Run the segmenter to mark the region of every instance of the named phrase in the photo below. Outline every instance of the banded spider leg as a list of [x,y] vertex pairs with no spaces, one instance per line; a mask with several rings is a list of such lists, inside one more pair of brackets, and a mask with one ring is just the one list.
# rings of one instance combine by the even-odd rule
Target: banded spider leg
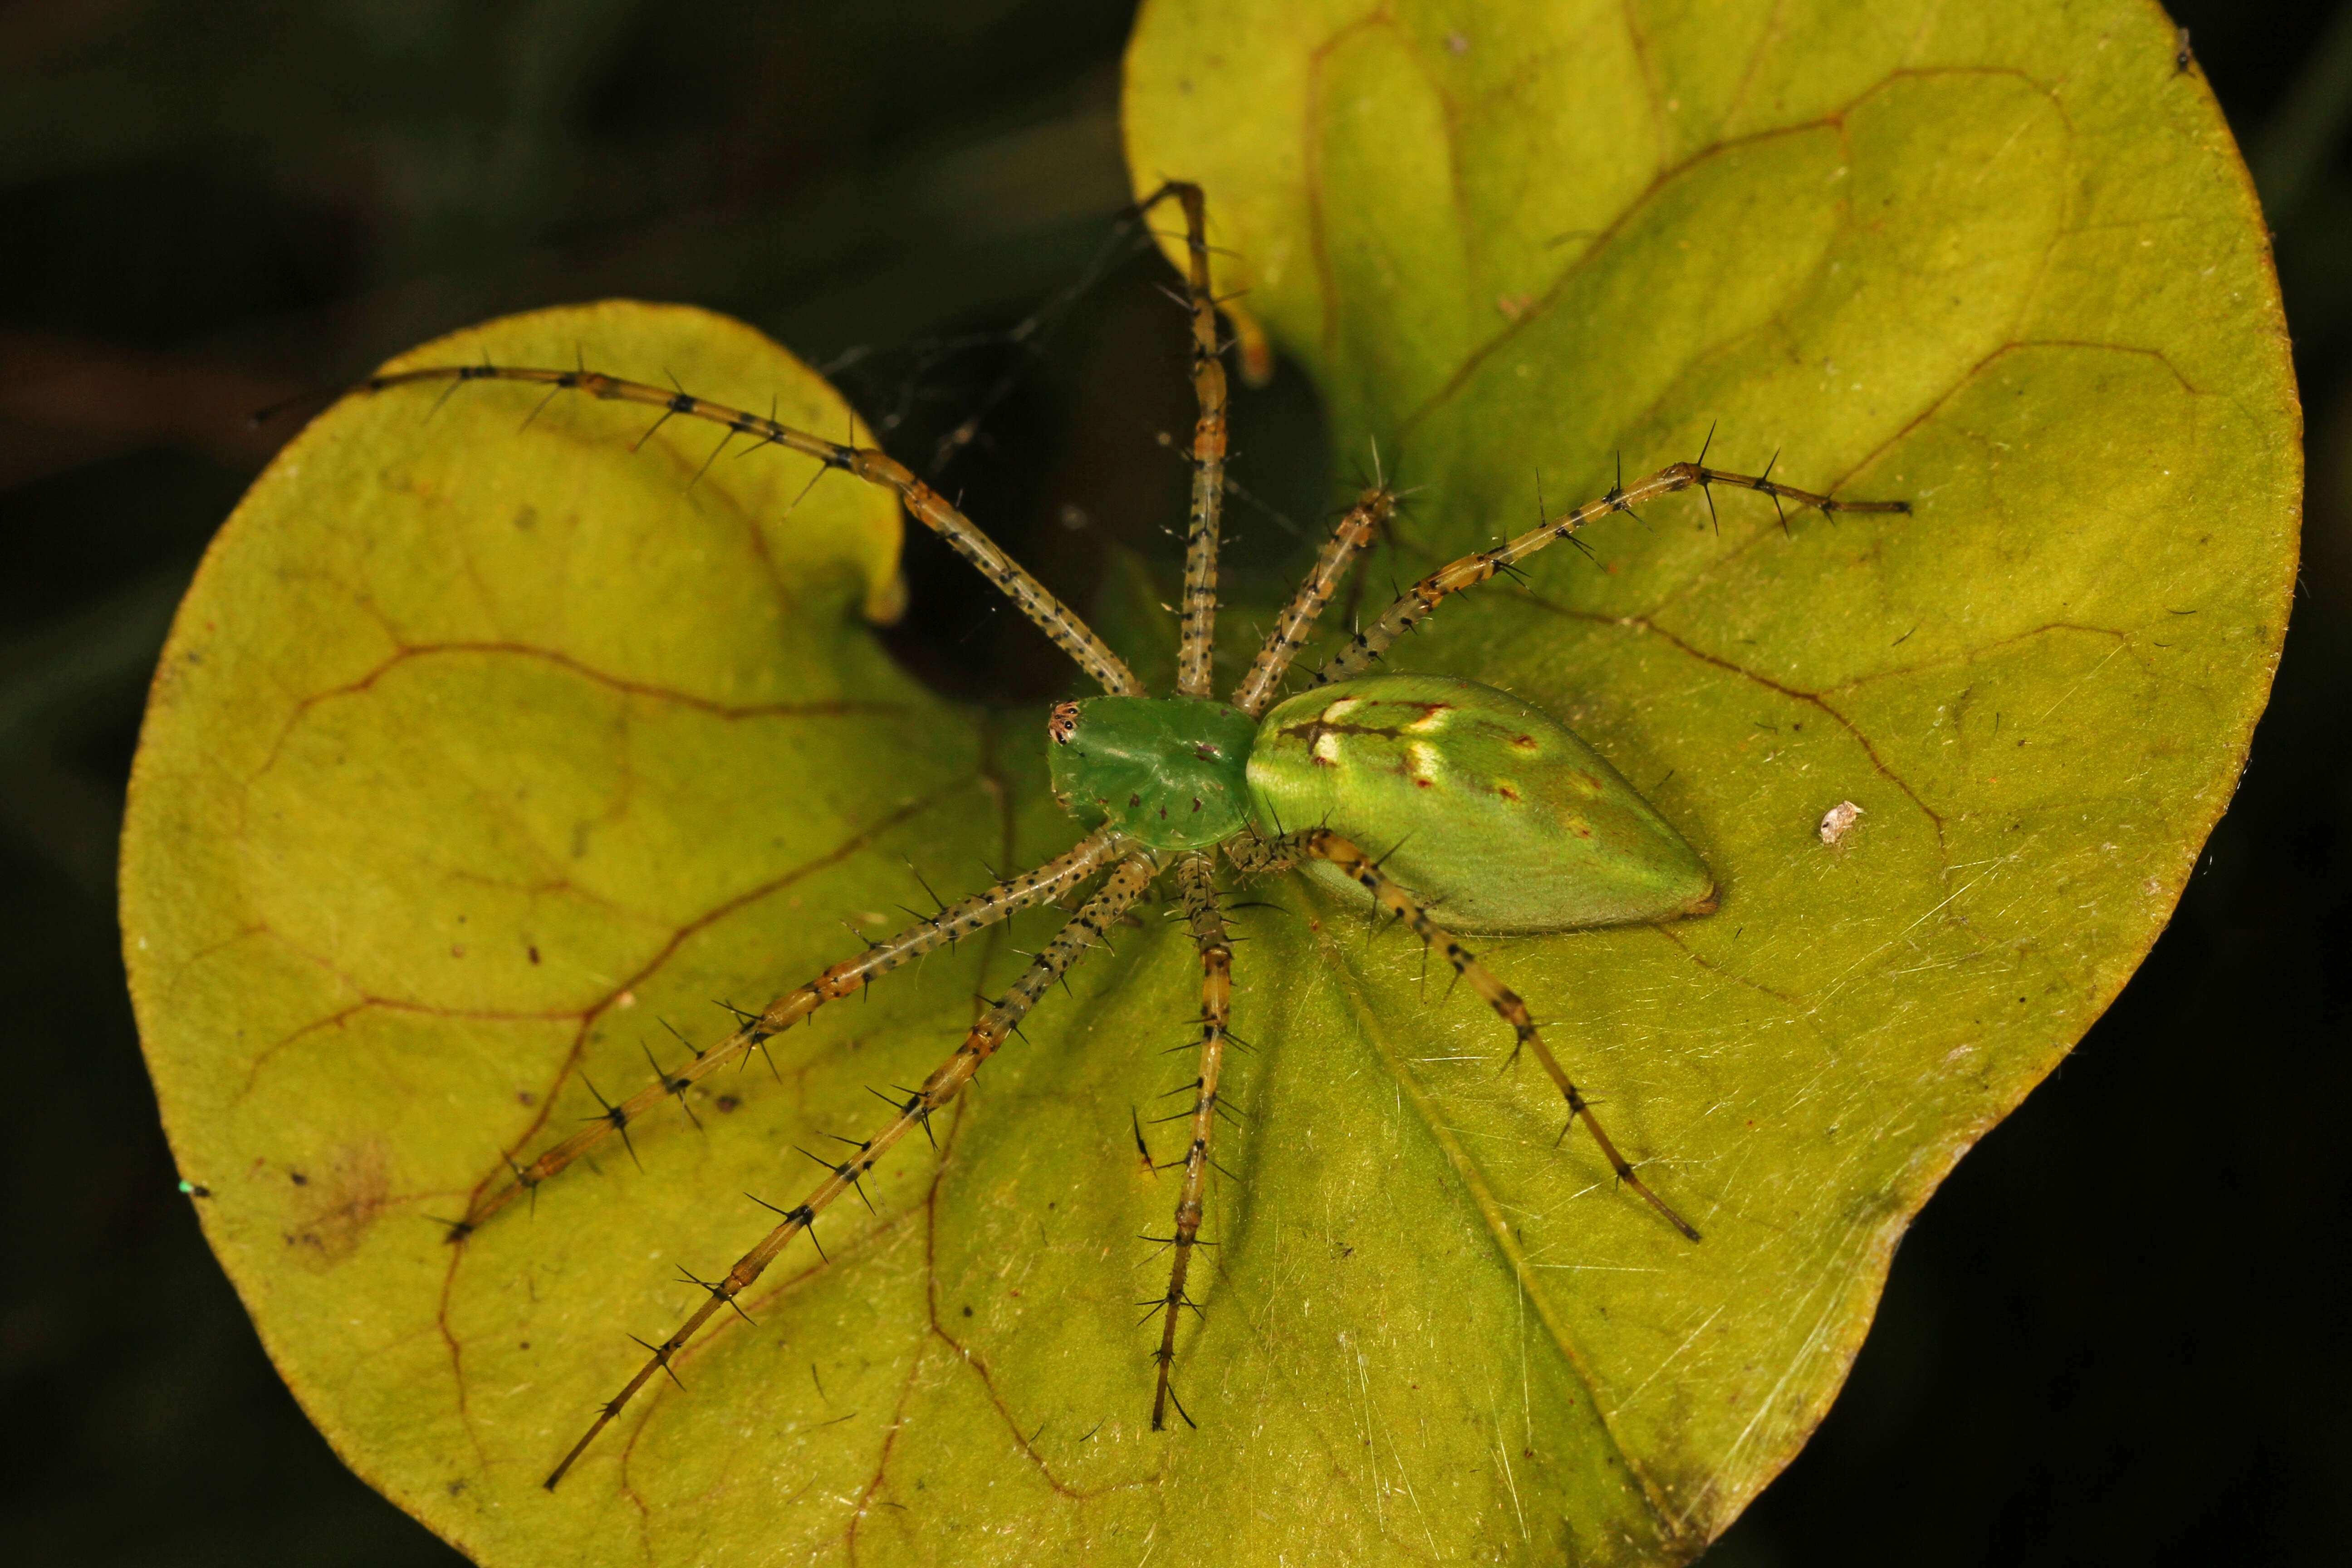
[[1184,1173],[1171,1243],[1173,1254],[1168,1288],[1152,1310],[1163,1314],[1161,1339],[1155,1355],[1158,1372],[1151,1423],[1154,1431],[1164,1429],[1166,1413],[1171,1402],[1188,1426],[1195,1425],[1173,1394],[1171,1380],[1180,1309],[1201,1310],[1185,1293],[1186,1278],[1202,1219],[1211,1137],[1223,1107],[1219,1093],[1230,1016],[1232,952],[1214,883],[1214,859],[1211,855],[1195,854],[1179,862],[1176,872],[1183,906],[1202,968],[1200,1058],[1189,1121],[1190,1137],[1181,1163]]
[[1191,361],[1198,413],[1191,457],[1192,466],[1176,689],[1184,695],[1205,698],[1212,694],[1212,659],[1217,604],[1217,574],[1227,437],[1227,393],[1214,301],[1211,289],[1203,194],[1197,185],[1171,181],[1140,204],[1147,214],[1165,198],[1178,199],[1185,216],[1188,258],[1186,304],[1192,328]]
[[1643,1182],[1593,1115],[1589,1101],[1559,1066],[1522,1001],[1452,934],[1435,923],[1413,895],[1381,870],[1377,861],[1355,844],[1326,828],[1318,827],[1257,843],[1241,837],[1227,845],[1229,856],[1246,870],[1309,858],[1328,862],[1362,886],[1381,908],[1405,922],[1429,949],[1438,952],[1514,1032],[1513,1060],[1523,1050],[1531,1050],[1565,1100],[1573,1122],[1581,1121],[1617,1176],[1692,1242],[1702,1239],[1699,1233]]
[[[491,381],[545,385],[553,394],[577,390],[598,399],[646,405],[662,410],[657,425],[676,416],[718,424],[728,431],[720,447],[738,435],[798,453],[898,494],[908,514],[936,531],[1108,693],[1141,696],[1143,688],[1126,664],[1083,621],[946,499],[883,451],[835,442],[767,417],[678,391],[587,370],[480,363],[421,367],[382,374],[360,384],[356,391],[372,394],[419,383]],[[1215,544],[1211,519],[1210,549]]]
[[461,1241],[509,1203],[538,1186],[656,1108],[665,1097],[682,1097],[695,1083],[730,1063],[740,1063],[769,1039],[814,1014],[824,1004],[851,995],[894,969],[1029,908],[1066,898],[1115,858],[1119,851],[1115,837],[1105,830],[1090,835],[1064,855],[943,909],[771,1002],[761,1013],[675,1073],[658,1072],[657,1079],[624,1101],[607,1105],[581,1130],[542,1151],[526,1164],[509,1162],[510,1180],[478,1194],[463,1218],[450,1225],[450,1241]]

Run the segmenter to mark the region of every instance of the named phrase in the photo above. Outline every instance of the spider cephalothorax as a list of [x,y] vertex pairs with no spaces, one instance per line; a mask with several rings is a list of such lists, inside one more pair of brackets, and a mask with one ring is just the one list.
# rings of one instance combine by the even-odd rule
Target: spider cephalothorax
[[480,1194],[450,1232],[455,1242],[646,1112],[879,975],[1013,914],[1098,887],[940,1065],[720,1278],[698,1283],[709,1297],[660,1343],[545,1480],[551,1489],[628,1401],[889,1151],[955,1097],[1048,990],[1157,879],[1172,875],[1202,967],[1199,1059],[1164,1295],[1152,1427],[1181,1408],[1171,1385],[1176,1317],[1199,1233],[1227,1037],[1233,959],[1219,889],[1219,858],[1245,877],[1300,869],[1402,920],[1493,1008],[1551,1080],[1622,1182],[1694,1242],[1699,1233],[1640,1179],[1549,1048],[1523,1003],[1452,933],[1551,931],[1712,912],[1716,880],[1685,839],[1584,742],[1541,710],[1494,688],[1437,676],[1366,674],[1391,644],[1440,605],[1601,516],[1672,491],[1722,482],[1830,511],[1908,511],[1907,502],[1849,502],[1692,462],[1677,463],[1421,578],[1279,705],[1275,693],[1332,593],[1393,510],[1394,493],[1376,484],[1343,515],[1236,689],[1221,700],[1211,686],[1227,402],[1201,191],[1171,183],[1141,205],[1177,200],[1186,216],[1192,378],[1198,403],[1176,691],[1151,697],[1116,652],[947,500],[892,458],[677,391],[588,371],[484,364],[433,366],[377,376],[365,392],[425,382],[513,381],[648,405],[796,452],[898,493],[909,515],[938,532],[1077,662],[1108,695],[1057,704],[1047,719],[1047,752],[1056,799],[1089,831],[1066,854],[945,908],[781,996],[680,1071],[661,1077]]

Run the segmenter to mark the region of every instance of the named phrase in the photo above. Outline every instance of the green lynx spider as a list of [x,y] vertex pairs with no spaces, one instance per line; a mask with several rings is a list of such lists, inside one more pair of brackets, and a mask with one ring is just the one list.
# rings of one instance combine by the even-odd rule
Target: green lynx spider
[[[1162,874],[1171,871],[1202,969],[1199,1057],[1167,1290],[1150,1305],[1161,1321],[1151,1426],[1161,1430],[1170,1408],[1192,1425],[1171,1384],[1177,1324],[1199,1232],[1228,1029],[1232,955],[1214,870],[1220,851],[1244,875],[1304,868],[1402,920],[1488,1003],[1551,1079],[1621,1181],[1691,1241],[1699,1234],[1640,1179],[1545,1043],[1522,1002],[1430,914],[1436,907],[1454,930],[1493,932],[1553,931],[1711,913],[1716,883],[1696,853],[1606,763],[1556,721],[1494,689],[1432,676],[1366,676],[1389,646],[1444,602],[1599,518],[1674,491],[1721,482],[1830,512],[1908,512],[1906,501],[1843,501],[1750,476],[1678,462],[1420,579],[1314,674],[1307,689],[1268,710],[1279,681],[1347,573],[1392,513],[1395,493],[1376,485],[1343,516],[1228,701],[1213,697],[1211,669],[1228,401],[1200,189],[1171,181],[1141,205],[1177,200],[1186,217],[1195,430],[1176,694],[1152,699],[1117,653],[953,506],[884,452],[838,443],[684,393],[592,372],[485,364],[432,366],[374,377],[364,393],[425,382],[512,381],[650,405],[786,448],[889,489],[1049,636],[1108,695],[1055,707],[1046,739],[1057,800],[1091,830],[1067,853],[951,905],[783,994],[678,1072],[667,1073],[480,1193],[450,1231],[453,1243],[650,1110],[814,1013],[913,960],[1028,908],[1066,900],[1099,875],[1105,880],[945,1061],[717,1281],[687,1277],[709,1297],[650,1354],[543,1482],[551,1490],[624,1406],[719,1311],[730,1309],[793,1239],[963,1088],[1042,996]],[[1397,846],[1376,860],[1360,842]]]

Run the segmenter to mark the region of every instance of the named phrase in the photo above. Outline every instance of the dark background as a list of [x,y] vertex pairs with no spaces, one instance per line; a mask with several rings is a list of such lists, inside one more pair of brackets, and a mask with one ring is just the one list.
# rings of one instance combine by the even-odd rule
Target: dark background
[[[498,312],[611,294],[688,300],[746,317],[828,370],[912,459],[1076,600],[1117,548],[1167,557],[1185,473],[1153,437],[1186,421],[1179,325],[1118,216],[1117,67],[1129,14],[1105,0],[923,0],[840,5],[585,0],[0,0],[0,928],[1,1038],[11,1104],[0,1139],[0,1549],[16,1563],[386,1564],[456,1560],[340,1467],[275,1377],[174,1185],[124,996],[111,896],[113,842],[147,672],[196,554],[297,416],[256,432],[242,416],[278,395],[340,384],[410,343]],[[2352,708],[2352,5],[2204,0],[2176,8],[2258,174],[2276,237],[2313,452],[2305,569],[2276,692],[2238,797],[2147,965],[2069,1062],[1964,1162],[1908,1237],[1852,1383],[1814,1442],[1710,1556],[1713,1564],[2344,1560],[2335,1490],[2351,1472],[2343,1304],[2324,1284],[2347,1191],[2336,1125],[2347,1099],[2347,783],[2338,760]],[[990,606],[921,533],[908,546],[918,604],[899,651],[928,676],[967,695],[1028,700],[1063,679],[1041,641]],[[1324,498],[1312,397],[1288,376],[1238,410],[1244,570],[1290,560]]]

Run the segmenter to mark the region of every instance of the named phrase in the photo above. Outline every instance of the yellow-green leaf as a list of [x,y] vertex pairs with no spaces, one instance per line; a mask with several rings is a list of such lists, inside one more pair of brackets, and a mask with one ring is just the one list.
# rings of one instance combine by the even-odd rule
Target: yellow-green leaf
[[[1496,603],[1447,605],[1396,664],[1479,676],[1562,711],[1695,836],[1730,889],[1713,920],[1525,944],[1496,957],[1555,1016],[1667,1186],[1705,1206],[1699,1248],[1642,1234],[1638,1209],[1579,1194],[1494,1098],[1484,1061],[1430,1062],[1405,956],[1340,943],[1365,1028],[1485,1220],[1488,1301],[1540,1315],[1571,1414],[1496,1415],[1474,1387],[1394,1400],[1390,1420],[1447,1411],[1453,1441],[1399,1444],[1393,1496],[1431,1466],[1490,1462],[1484,1504],[1452,1512],[1453,1540],[1587,1562],[1686,1556],[1780,1468],[1821,1416],[1862,1338],[1895,1238],[1952,1162],[2071,1047],[2145,952],[2233,784],[2284,629],[2300,475],[2296,415],[2268,255],[2244,174],[2201,82],[2176,70],[2173,36],[2153,6],[1562,5],[1151,5],[1129,57],[1129,163],[1214,190],[1228,289],[1325,387],[1343,452],[1373,439],[1419,496],[1402,549],[1407,573],[1531,525],[1539,479],[1555,507],[1713,444],[1708,461],[1853,497],[1910,498],[1914,517],[1777,520],[1759,497],[1678,500],[1590,535],[1598,567],[1555,552]],[[1457,1003],[1444,1036],[1475,1057],[1477,1019]],[[1832,845],[1819,827],[1842,802],[1863,809]]]
[[[796,1249],[677,1365],[686,1389],[649,1388],[551,1497],[538,1482],[657,1339],[751,1240],[819,1173],[799,1152],[879,1121],[869,1089],[918,1081],[1050,927],[1041,913],[928,961],[772,1042],[774,1062],[722,1080],[614,1144],[454,1247],[433,1221],[651,1071],[724,1032],[711,998],[756,1006],[902,920],[923,875],[950,897],[1075,838],[1042,788],[1043,714],[974,712],[928,695],[879,653],[858,612],[889,600],[898,531],[889,499],[775,450],[700,469],[714,431],[597,403],[511,384],[404,388],[338,405],[280,458],[215,544],[166,650],[136,773],[123,875],[133,991],[174,1147],[212,1237],[290,1384],[356,1469],[483,1563],[1066,1562],[1670,1562],[1693,1556],[1796,1450],[1843,1377],[1902,1227],[1956,1158],[2063,1055],[2145,952],[2233,782],[2284,631],[2299,471],[2292,388],[2259,219],[2219,117],[2152,5],[1790,6],[1658,5],[1150,6],[1129,59],[1129,141],[1139,189],[1172,174],[1207,186],[1222,289],[1315,374],[1350,458],[1372,437],[1418,494],[1397,546],[1402,576],[1530,522],[1538,474],[1555,510],[1714,441],[1710,463],[1917,505],[1914,517],[1776,520],[1762,497],[1675,498],[1444,607],[1395,663],[1500,683],[1575,723],[1701,847],[1727,890],[1707,920],[1492,945],[1650,1181],[1707,1234],[1692,1247],[1620,1191],[1475,997],[1422,983],[1419,949],[1285,881],[1238,915],[1236,1107],[1176,1366],[1197,1430],[1149,1432],[1150,1328],[1174,1183],[1144,1168],[1129,1114],[1188,1077],[1198,965],[1157,908],[1046,1002],[952,1114],[818,1226],[831,1262]],[[588,363],[841,433],[850,416],[807,372],[742,328],[698,312],[616,305],[515,319],[416,352],[407,362]]]

